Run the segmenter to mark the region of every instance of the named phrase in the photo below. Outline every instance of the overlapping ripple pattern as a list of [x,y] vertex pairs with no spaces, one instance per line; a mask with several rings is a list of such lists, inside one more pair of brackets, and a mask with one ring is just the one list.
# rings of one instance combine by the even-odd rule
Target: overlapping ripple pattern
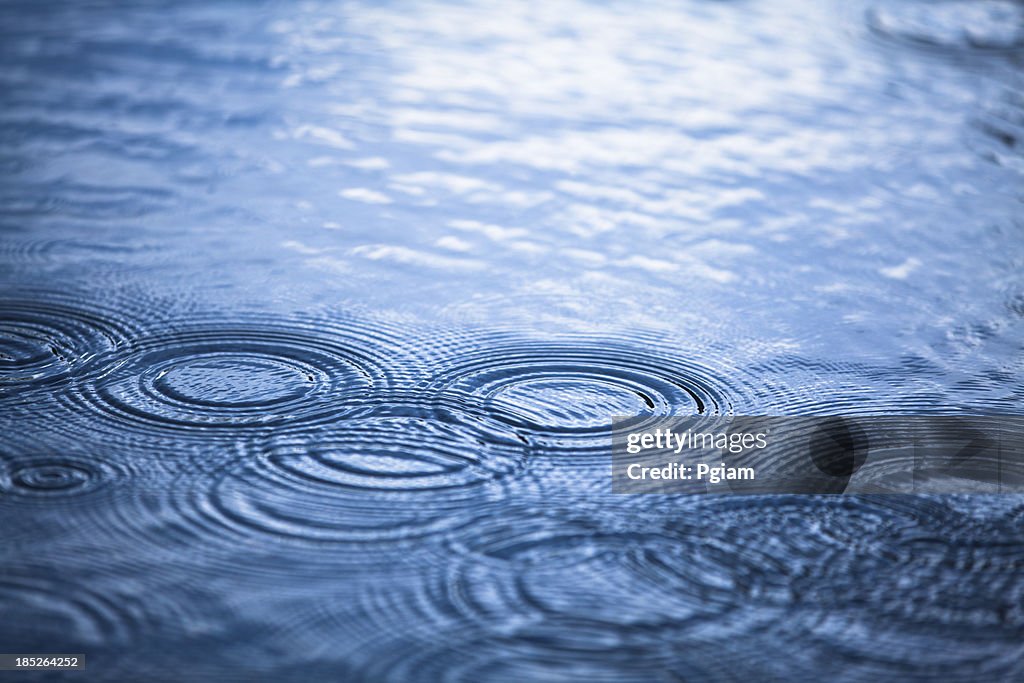
[[105,681],[761,681],[1022,681],[1024,673],[1024,502],[1017,496],[622,496],[611,493],[608,460],[613,415],[645,422],[672,415],[890,415],[1024,413],[1024,6],[1016,0],[819,2],[380,2],[0,1],[0,652],[85,652],[88,680]]

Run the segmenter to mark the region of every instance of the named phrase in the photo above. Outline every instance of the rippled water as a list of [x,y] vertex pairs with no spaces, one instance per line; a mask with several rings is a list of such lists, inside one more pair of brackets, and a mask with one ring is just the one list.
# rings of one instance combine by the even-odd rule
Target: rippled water
[[0,575],[0,651],[87,653],[88,680],[475,681],[1020,680],[1024,674],[1024,504],[1018,496],[756,497],[612,496],[607,457],[610,415],[1024,413],[1024,5],[1011,0],[845,3],[753,2],[620,3],[0,2],[0,6],[0,497],[5,538]]

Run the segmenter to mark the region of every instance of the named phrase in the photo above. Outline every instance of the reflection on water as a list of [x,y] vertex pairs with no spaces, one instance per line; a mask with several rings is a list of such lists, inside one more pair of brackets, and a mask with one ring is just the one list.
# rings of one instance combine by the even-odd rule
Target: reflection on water
[[613,497],[606,456],[611,415],[1022,413],[1024,6],[1012,0],[869,2],[516,3],[22,2],[0,5],[0,506],[5,520],[0,637],[5,652],[87,652],[91,680],[611,681],[690,680],[1016,680],[1023,676],[1024,506],[1017,497]]

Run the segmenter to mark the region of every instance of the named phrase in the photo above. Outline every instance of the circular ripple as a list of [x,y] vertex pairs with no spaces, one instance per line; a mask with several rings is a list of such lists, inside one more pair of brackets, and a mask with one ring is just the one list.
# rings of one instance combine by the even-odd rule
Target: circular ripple
[[439,365],[433,390],[443,394],[466,395],[483,400],[491,415],[530,434],[542,446],[552,448],[605,448],[609,442],[612,418],[618,416],[646,420],[669,415],[731,414],[742,390],[722,373],[692,361],[663,356],[619,343],[598,344],[593,342],[490,344],[485,340],[476,344],[473,351]]
[[409,359],[395,354],[393,343],[377,330],[356,325],[340,325],[263,322],[198,324],[137,341],[130,349],[106,357],[108,369],[99,377],[84,383],[72,399],[99,413],[117,430],[132,428],[154,433],[167,431],[179,436],[220,434],[231,437],[253,429],[303,427],[328,422],[341,413],[393,384],[392,365],[410,365]]
[[[360,590],[355,601],[336,602],[316,632],[336,632],[335,641],[363,640],[347,659],[373,679],[404,680],[422,674],[425,680],[563,680],[556,672],[564,665],[566,681],[582,675],[597,680],[652,680],[674,665],[707,680],[733,680],[698,648],[682,653],[669,644],[684,642],[689,646],[717,639],[723,644],[747,641],[776,620],[787,600],[788,567],[756,550],[709,538],[700,525],[670,527],[652,517],[645,520],[578,509],[502,506],[495,506],[450,536],[443,561],[400,583],[384,580]],[[359,614],[359,633],[353,633],[351,613]]]
[[1020,4],[1006,0],[943,0],[939,2],[906,2],[870,9],[867,14],[867,23],[870,29],[883,37],[919,45],[951,49],[1009,50],[1024,47],[1024,9]]
[[101,354],[112,351],[126,342],[132,335],[131,327],[116,314],[99,309],[85,308],[67,303],[51,294],[39,294],[30,299],[0,301],[0,393],[7,393],[22,388],[55,384],[88,367],[96,368],[91,362]]
[[65,492],[87,487],[92,477],[92,471],[78,465],[59,462],[32,465],[17,469],[11,475],[12,487],[19,490],[37,493]]
[[603,520],[595,516],[583,519],[566,514],[541,514],[534,511],[503,510],[500,514],[478,519],[455,539],[454,554],[460,558],[436,588],[439,610],[497,630],[547,621],[584,623],[597,630],[588,640],[592,649],[601,650],[612,636],[625,643],[644,638],[653,629],[685,630],[699,627],[709,619],[714,619],[722,633],[756,628],[758,620],[745,611],[752,603],[767,609],[788,602],[787,565],[752,546],[741,546],[723,538],[708,536],[699,525],[666,526],[653,519],[627,525],[618,520]]
[[0,491],[12,496],[51,499],[55,497],[79,496],[94,491],[115,481],[131,477],[131,468],[106,458],[90,455],[66,455],[38,454],[13,456],[5,453],[0,455]]
[[164,513],[159,507],[152,505],[155,491],[158,495],[169,487],[171,477],[167,459],[70,446],[66,448],[50,447],[44,452],[36,452],[8,443],[0,454],[0,513],[7,522],[6,538],[11,549],[23,546],[29,553],[44,539],[49,542],[121,544],[130,528],[151,524]]
[[248,536],[256,534],[291,540],[371,543],[418,537],[464,524],[476,506],[505,496],[505,483],[525,467],[528,451],[523,439],[506,425],[491,420],[482,411],[470,412],[463,408],[393,404],[355,409],[333,424],[304,434],[269,438],[257,454],[238,463],[214,482],[207,501],[195,507],[212,515],[207,521]]
[[340,426],[318,431],[307,437],[274,439],[269,443],[267,459],[281,470],[314,482],[370,491],[439,491],[483,484],[511,475],[522,469],[526,458],[526,441],[507,428],[494,425],[483,416],[443,406],[392,405],[357,410],[345,417]]
[[301,399],[316,383],[318,372],[316,366],[296,361],[270,357],[261,357],[258,352],[226,352],[199,354],[179,362],[175,362],[152,379],[151,388],[168,399],[179,403],[226,409],[261,408],[292,400]]
[[[164,571],[179,565],[191,548],[175,548],[175,552],[160,552],[168,538],[154,533],[163,524],[173,527],[177,520],[167,518],[168,508],[161,504],[172,480],[166,459],[99,451],[88,448],[40,453],[11,453],[12,439],[8,439],[0,458],[0,512],[5,524],[4,570],[0,579],[0,598],[6,619],[0,629],[0,638],[27,651],[39,651],[52,642],[76,643],[96,649],[123,648],[142,632],[152,636],[155,628],[175,629],[195,618],[193,612],[210,601],[185,601],[185,595],[192,592],[178,576],[166,581]],[[26,444],[14,446],[20,451]]]

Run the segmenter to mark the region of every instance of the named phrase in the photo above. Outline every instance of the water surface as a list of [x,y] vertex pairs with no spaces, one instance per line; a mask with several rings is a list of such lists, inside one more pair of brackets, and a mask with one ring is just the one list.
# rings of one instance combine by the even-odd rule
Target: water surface
[[86,652],[90,680],[472,681],[1017,680],[1024,676],[1024,505],[1019,497],[623,497],[610,494],[607,429],[610,415],[1022,413],[1024,285],[1024,5],[1006,0],[859,3],[744,1],[668,3],[3,2],[0,7],[0,499],[3,518],[0,648],[7,652]]

